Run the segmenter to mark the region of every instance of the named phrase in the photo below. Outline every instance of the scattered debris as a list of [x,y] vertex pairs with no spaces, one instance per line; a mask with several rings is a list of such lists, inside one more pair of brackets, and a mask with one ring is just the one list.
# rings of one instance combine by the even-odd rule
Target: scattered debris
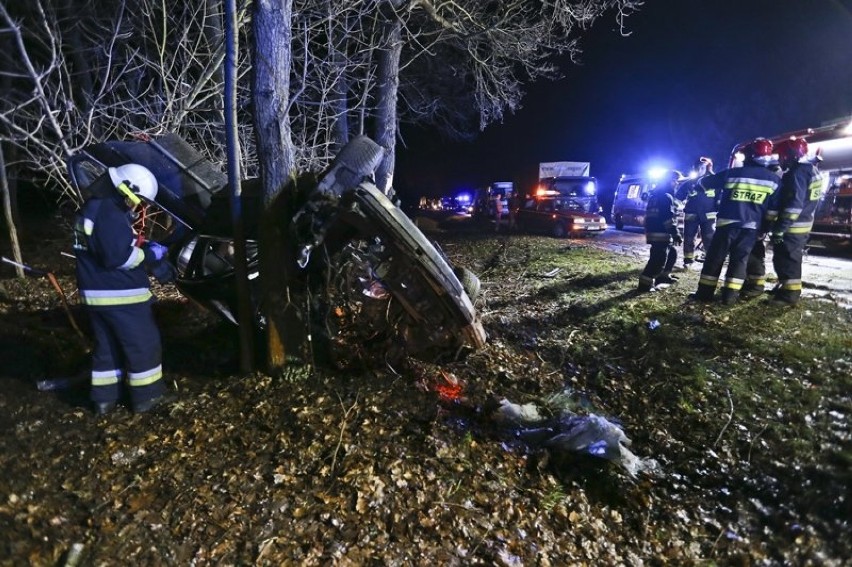
[[[495,420],[502,423],[511,423],[519,427],[514,434],[529,445],[543,447],[551,451],[562,452],[575,452],[605,459],[621,465],[632,478],[641,472],[652,473],[659,469],[656,460],[640,458],[627,448],[631,443],[620,425],[596,414],[580,415],[564,407],[554,418],[544,418],[549,412],[531,403],[520,405],[504,399],[493,415]],[[550,398],[551,402],[555,401],[561,404],[567,404],[572,397],[568,391]],[[549,411],[560,408],[550,406]]]

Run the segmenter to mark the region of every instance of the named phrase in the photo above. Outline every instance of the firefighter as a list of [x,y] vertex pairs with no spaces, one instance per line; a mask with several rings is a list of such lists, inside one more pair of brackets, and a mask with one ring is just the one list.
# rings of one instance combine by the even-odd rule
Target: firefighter
[[660,181],[650,194],[646,209],[645,226],[646,242],[651,245],[649,259],[639,279],[638,292],[656,291],[656,286],[660,284],[673,284],[677,278],[671,272],[677,259],[677,252],[675,246],[680,245],[683,241],[677,225],[677,207],[674,195],[677,184],[682,179],[678,171],[671,171],[667,177]]
[[[756,241],[749,256],[747,263],[746,278],[740,294],[740,299],[750,299],[762,296],[765,290],[766,276],[765,260],[766,246],[766,237],[778,215],[777,199],[771,199],[770,205],[764,215],[763,221],[758,230]],[[779,178],[779,184],[782,175],[781,166],[774,160],[767,168]]]
[[776,148],[780,164],[785,171],[781,180],[778,204],[778,217],[772,228],[773,264],[778,280],[778,287],[775,292],[773,302],[792,305],[796,304],[800,298],[802,287],[802,264],[804,249],[814,221],[814,214],[822,194],[823,178],[814,162],[808,159],[808,145],[805,139],[795,137],[779,142]]
[[158,181],[147,168],[137,164],[128,164],[111,168],[88,188],[92,196],[83,204],[74,227],[77,281],[81,300],[89,313],[94,339],[91,379],[91,399],[96,415],[105,415],[117,406],[125,379],[131,408],[136,412],[144,412],[174,399],[174,395],[167,392],[162,377],[160,334],[154,319],[151,305],[153,300],[147,270],[161,272],[168,248],[155,242],[140,243],[133,229],[132,220],[135,209],[145,201],[153,201],[158,191]]
[[707,190],[716,190],[720,196],[715,235],[706,256],[699,280],[698,289],[692,298],[708,302],[713,300],[724,262],[729,260],[721,297],[723,303],[730,305],[737,301],[745,280],[748,259],[757,240],[757,235],[766,213],[772,206],[778,186],[778,176],[766,168],[772,163],[773,144],[764,138],[757,138],[743,148],[743,165],[730,168],[701,179],[701,185]]
[[696,238],[700,236],[703,248],[706,252],[709,248],[715,229],[716,212],[718,205],[715,188],[704,189],[700,182],[703,177],[713,174],[713,161],[707,157],[700,157],[695,164],[696,178],[685,181],[677,188],[676,197],[680,201],[685,202],[684,211],[683,252],[683,265],[686,270],[695,260]]

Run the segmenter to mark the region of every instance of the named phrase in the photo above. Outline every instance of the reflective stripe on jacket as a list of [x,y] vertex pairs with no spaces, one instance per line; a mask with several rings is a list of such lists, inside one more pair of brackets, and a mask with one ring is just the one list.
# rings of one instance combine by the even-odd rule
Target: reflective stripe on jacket
[[135,237],[129,213],[118,193],[106,197],[95,197],[85,202],[75,224],[75,248],[77,281],[82,301],[87,305],[103,307],[142,303],[151,299],[150,282],[144,264],[146,253],[135,244]]
[[720,191],[720,201],[717,216],[717,227],[736,225],[749,229],[759,229],[768,211],[775,209],[779,179],[776,175],[764,167],[751,164],[745,166],[728,169],[701,179],[702,186]]
[[796,234],[809,234],[813,225],[815,212],[822,195],[824,183],[824,178],[815,166],[808,162],[798,162],[791,166],[783,175],[779,192],[779,212],[773,230],[777,232]]

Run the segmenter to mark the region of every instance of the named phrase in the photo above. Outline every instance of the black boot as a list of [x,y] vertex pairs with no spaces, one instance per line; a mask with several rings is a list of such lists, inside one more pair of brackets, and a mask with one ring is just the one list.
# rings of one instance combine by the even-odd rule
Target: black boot
[[724,305],[732,305],[736,303],[740,295],[740,291],[735,289],[727,288],[723,288],[721,295],[721,300]]

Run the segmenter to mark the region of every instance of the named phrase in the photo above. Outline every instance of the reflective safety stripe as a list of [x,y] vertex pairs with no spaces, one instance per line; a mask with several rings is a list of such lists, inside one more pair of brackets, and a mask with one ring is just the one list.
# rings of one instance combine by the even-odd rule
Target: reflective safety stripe
[[748,284],[752,286],[761,287],[765,286],[766,281],[764,276],[755,276],[749,275],[747,279]]
[[819,174],[814,177],[814,178],[809,185],[809,201],[816,201],[820,199],[822,195],[823,181],[823,177]]
[[717,284],[719,279],[720,278],[702,274],[699,279],[699,285],[703,285],[715,287]]
[[717,216],[717,212],[709,212],[707,213],[706,214],[706,218],[709,220],[715,220]]
[[793,223],[787,232],[791,234],[806,234],[810,232],[813,225],[813,221],[807,221],[805,222]]
[[140,248],[134,246],[131,251],[130,255],[123,265],[120,266],[119,269],[132,269],[140,265],[144,261],[145,257],[144,251]]
[[724,284],[725,288],[733,290],[740,290],[743,286],[744,280],[739,278],[727,278]]
[[734,219],[729,219],[719,218],[717,221],[717,227],[720,227],[732,224],[738,223],[741,221]]
[[684,220],[696,220],[698,217],[697,213],[685,213],[684,218]]
[[151,384],[162,378],[162,365],[159,365],[151,369],[143,372],[135,373],[132,372],[128,373],[128,380],[131,387],[137,387],[146,386]]
[[695,255],[695,253],[693,252],[684,252],[683,256],[684,260],[690,260],[694,259]]
[[119,290],[80,290],[80,295],[84,304],[94,306],[112,306],[133,304],[147,302],[152,296],[150,290],[143,288]]
[[792,279],[790,280],[778,280],[782,290],[797,291],[802,291],[802,279]]
[[765,219],[769,221],[773,221],[777,219],[778,217],[778,211],[776,210],[768,210],[765,215]]
[[786,209],[782,212],[781,216],[782,218],[796,220],[803,210],[800,208],[795,209]]
[[774,192],[777,186],[776,182],[769,180],[765,180],[750,178],[729,178],[724,187],[730,191],[730,200],[738,202],[747,202],[761,204],[765,202],[766,198]]
[[92,371],[91,376],[91,384],[94,386],[106,386],[118,383],[122,375],[121,371],[117,369],[102,371]]

